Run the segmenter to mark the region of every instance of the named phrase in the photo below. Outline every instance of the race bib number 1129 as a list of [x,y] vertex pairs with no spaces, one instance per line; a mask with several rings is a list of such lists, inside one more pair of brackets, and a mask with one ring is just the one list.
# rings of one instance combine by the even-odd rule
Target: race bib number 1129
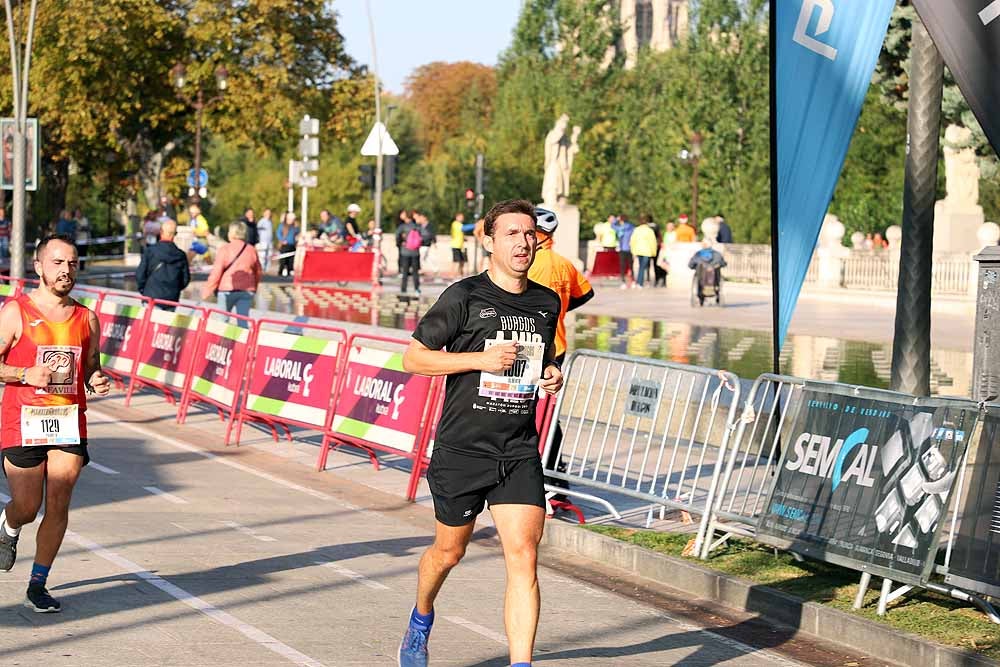
[[78,412],[79,405],[45,407],[41,406],[23,406],[21,410],[21,430],[23,446],[64,446],[77,445],[81,442],[79,429]]

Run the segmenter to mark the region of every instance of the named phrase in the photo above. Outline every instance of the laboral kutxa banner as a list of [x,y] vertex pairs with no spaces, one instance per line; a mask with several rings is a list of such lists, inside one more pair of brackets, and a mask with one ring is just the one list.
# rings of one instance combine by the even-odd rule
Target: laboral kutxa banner
[[805,387],[790,425],[782,434],[780,466],[761,518],[758,539],[810,557],[892,578],[899,582],[920,583],[929,576],[940,528],[978,413],[973,402],[943,399],[920,399],[872,390],[860,395],[843,395],[827,388]]
[[341,341],[272,331],[262,330],[258,335],[254,351],[254,365],[250,375],[246,406],[251,411],[324,429],[335,383],[338,376],[338,356],[343,346]]
[[407,453],[412,453],[416,444],[424,411],[431,388],[431,378],[405,372],[402,367],[402,353],[353,345],[349,353],[344,387],[338,398],[331,430],[336,434],[375,443]]

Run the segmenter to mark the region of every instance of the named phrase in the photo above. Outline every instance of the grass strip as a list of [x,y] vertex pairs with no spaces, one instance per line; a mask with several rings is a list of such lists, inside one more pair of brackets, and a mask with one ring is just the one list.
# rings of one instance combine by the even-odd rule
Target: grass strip
[[873,585],[866,596],[864,608],[855,612],[852,607],[861,573],[813,560],[796,561],[791,554],[744,539],[731,539],[706,561],[681,555],[692,536],[688,534],[638,530],[612,526],[597,525],[584,527],[594,532],[674,557],[686,559],[719,572],[740,577],[804,599],[878,622],[898,630],[916,635],[942,644],[971,650],[993,659],[1000,659],[1000,627],[990,622],[981,612],[956,600],[928,591],[918,590],[890,604],[886,616],[880,617],[876,614],[879,586]]

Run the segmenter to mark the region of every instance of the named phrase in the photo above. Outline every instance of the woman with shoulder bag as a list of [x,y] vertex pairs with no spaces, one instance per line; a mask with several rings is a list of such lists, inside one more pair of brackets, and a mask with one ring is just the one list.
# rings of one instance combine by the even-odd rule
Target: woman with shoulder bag
[[[248,316],[254,300],[254,296],[263,273],[256,251],[246,240],[246,226],[241,222],[230,223],[228,230],[229,242],[219,248],[211,272],[202,289],[202,298],[209,301],[216,292],[219,310],[231,311],[243,316]],[[239,326],[246,326],[242,319]]]

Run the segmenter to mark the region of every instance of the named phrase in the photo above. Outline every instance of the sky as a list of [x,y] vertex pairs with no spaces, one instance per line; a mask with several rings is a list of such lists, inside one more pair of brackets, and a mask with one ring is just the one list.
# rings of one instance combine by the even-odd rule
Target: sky
[[[402,94],[405,79],[417,66],[436,61],[452,62],[466,60],[494,66],[500,52],[509,45],[522,0],[370,0],[375,29],[379,71],[385,91]],[[371,66],[371,52],[365,0],[335,0],[332,7],[339,15],[339,29],[345,40],[346,50],[357,62]]]

